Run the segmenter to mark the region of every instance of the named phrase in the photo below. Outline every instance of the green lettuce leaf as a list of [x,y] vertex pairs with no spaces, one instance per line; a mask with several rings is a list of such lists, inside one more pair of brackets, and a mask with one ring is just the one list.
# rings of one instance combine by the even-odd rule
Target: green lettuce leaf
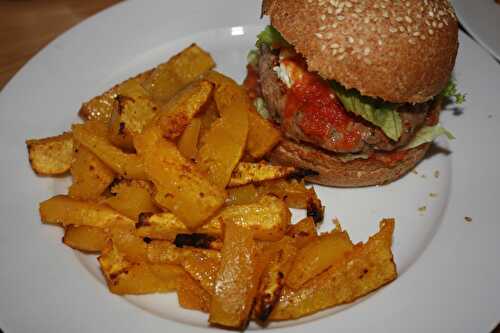
[[402,131],[402,122],[399,113],[397,112],[398,104],[384,102],[365,96],[361,96],[359,92],[353,89],[346,89],[336,82],[330,81],[331,86],[342,103],[347,110],[360,116],[366,120],[382,129],[382,130],[390,139],[397,141],[401,135]]
[[266,119],[270,119],[271,116],[267,108],[267,106],[263,98],[259,97],[255,98],[257,99],[254,99],[253,103],[255,107],[257,112],[264,118]]
[[257,35],[257,38],[256,45],[258,49],[262,44],[266,44],[270,47],[276,46],[283,47],[289,47],[290,45],[282,36],[280,32],[270,25],[269,25],[265,27],[265,28],[262,32]]
[[252,50],[250,50],[247,56],[247,63],[253,65],[251,66],[257,67],[259,62],[260,54],[258,50],[254,49]]
[[466,94],[463,94],[458,91],[457,87],[456,82],[454,79],[450,79],[447,85],[443,91],[441,93],[442,96],[450,98],[452,100],[454,100],[455,104],[459,105],[465,102],[466,98]]
[[438,124],[434,126],[427,126],[422,128],[417,132],[412,140],[406,145],[404,149],[409,149],[414,148],[422,144],[426,143],[431,142],[441,135],[445,135],[449,140],[455,139],[452,133],[447,130],[443,127]]
[[366,153],[346,153],[344,154],[336,154],[335,156],[343,162],[346,163],[354,160],[361,159],[368,159],[369,157],[370,156]]

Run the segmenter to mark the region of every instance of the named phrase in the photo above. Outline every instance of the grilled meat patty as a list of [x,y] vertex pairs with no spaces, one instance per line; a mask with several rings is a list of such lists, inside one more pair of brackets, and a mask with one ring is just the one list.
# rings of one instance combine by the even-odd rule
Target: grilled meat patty
[[350,153],[367,152],[375,150],[382,151],[391,151],[403,146],[409,142],[416,131],[422,127],[426,123],[430,110],[430,103],[423,103],[415,105],[405,104],[399,107],[398,111],[400,115],[403,125],[403,132],[401,136],[397,141],[393,141],[385,135],[381,129],[369,123],[360,117],[348,112],[353,119],[352,126],[354,126],[353,130],[360,134],[361,138],[356,144],[348,147],[340,147],[335,144],[335,135],[341,135],[343,134],[333,132],[329,138],[307,135],[299,125],[302,116],[300,111],[296,112],[291,119],[285,118],[283,115],[285,109],[287,88],[283,82],[279,79],[273,68],[279,65],[279,56],[264,45],[261,49],[261,56],[259,60],[258,71],[260,79],[261,92],[263,97],[267,103],[267,107],[275,121],[279,123],[284,134],[289,138],[297,142],[306,142],[314,144],[326,150],[339,153]]

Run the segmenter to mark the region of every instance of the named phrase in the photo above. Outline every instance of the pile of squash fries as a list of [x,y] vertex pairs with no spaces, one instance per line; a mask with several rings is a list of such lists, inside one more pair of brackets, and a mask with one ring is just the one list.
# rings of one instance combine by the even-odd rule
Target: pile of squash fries
[[[30,163],[36,174],[44,176],[72,175],[72,183],[66,195],[57,195],[39,204],[41,222],[59,225],[64,228],[63,242],[75,250],[99,253],[98,260],[110,291],[117,294],[141,294],[176,291],[181,307],[207,312],[212,325],[242,329],[252,319],[264,324],[269,321],[298,318],[325,308],[352,301],[393,280],[397,275],[391,251],[394,220],[385,220],[380,223],[380,231],[365,243],[353,244],[346,232],[337,227],[328,233],[318,234],[317,225],[323,218],[323,207],[313,188],[306,187],[301,177],[305,170],[265,163],[265,156],[281,139],[280,131],[256,112],[244,89],[226,76],[214,70],[215,63],[208,53],[194,44],[159,66],[121,83],[82,105],[79,114],[84,122],[72,125],[70,131],[54,137],[27,140]],[[292,225],[290,208],[305,209],[308,217]]]

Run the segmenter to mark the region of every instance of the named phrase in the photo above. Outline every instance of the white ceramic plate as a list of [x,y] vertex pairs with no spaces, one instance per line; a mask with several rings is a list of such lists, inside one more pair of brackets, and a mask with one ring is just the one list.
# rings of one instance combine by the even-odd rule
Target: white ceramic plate
[[[210,51],[218,64],[218,69],[239,80],[243,79],[246,55],[265,21],[259,21],[259,3],[247,1],[206,1],[186,0],[174,3],[159,1],[123,3],[99,14],[59,37],[29,62],[4,89],[0,96],[0,200],[0,327],[6,332],[93,332],[97,331],[194,332],[207,328],[205,315],[179,308],[174,294],[133,297],[119,297],[108,292],[94,257],[77,253],[61,244],[61,228],[41,225],[37,210],[39,202],[65,189],[67,180],[35,177],[29,166],[24,139],[61,133],[78,120],[76,113],[81,103],[116,83],[163,61],[194,41]],[[468,99],[462,110],[449,110],[443,113],[443,122],[458,138],[450,143],[440,140],[432,154],[417,167],[418,174],[412,173],[388,186],[359,189],[319,188],[319,193],[327,207],[327,221],[337,216],[356,241],[364,240],[376,231],[381,217],[395,217],[397,221],[393,249],[400,276],[395,282],[352,305],[325,311],[299,321],[287,321],[269,326],[280,331],[322,331],[421,332],[430,331],[453,332],[488,332],[500,319],[500,296],[498,292],[500,269],[498,263],[500,223],[498,166],[500,162],[498,152],[500,67],[480,48],[466,36],[460,35],[461,46],[455,74],[461,90],[468,93]],[[471,223],[465,224],[465,215],[473,218]],[[326,221],[323,228],[331,227]]]
[[500,61],[500,4],[495,3],[495,0],[451,0],[459,20],[466,30],[484,47],[495,57]]

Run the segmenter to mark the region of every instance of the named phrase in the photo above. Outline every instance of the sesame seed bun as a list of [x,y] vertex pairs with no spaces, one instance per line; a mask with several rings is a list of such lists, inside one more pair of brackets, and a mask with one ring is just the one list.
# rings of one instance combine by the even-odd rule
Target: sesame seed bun
[[330,186],[343,187],[359,187],[386,184],[398,179],[413,169],[416,164],[425,156],[430,144],[424,144],[408,151],[403,160],[391,166],[376,160],[370,159],[358,159],[348,162],[343,162],[334,155],[326,153],[309,145],[299,144],[288,140],[284,140],[275,148],[269,156],[269,160],[273,163],[281,165],[292,165],[301,168],[318,172],[318,176],[306,177],[309,182]]
[[453,9],[447,0],[403,0],[399,1],[385,0],[268,0],[263,2],[263,13],[270,16],[272,24],[294,48],[306,58],[309,70],[317,72],[324,78],[335,80],[348,88],[356,88],[362,95],[381,98],[385,101],[419,103],[424,102],[435,96],[446,86],[453,68],[458,48],[458,23]]

